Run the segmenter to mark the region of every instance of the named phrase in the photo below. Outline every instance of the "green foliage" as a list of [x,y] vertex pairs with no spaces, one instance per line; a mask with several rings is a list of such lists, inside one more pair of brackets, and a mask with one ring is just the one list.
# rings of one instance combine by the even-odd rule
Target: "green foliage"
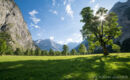
[[31,49],[30,51],[30,55],[34,56],[35,54],[35,50]]
[[27,49],[29,50],[26,50],[25,55],[30,56],[31,54],[31,50]]
[[11,41],[10,40],[10,36],[6,33],[4,32],[0,32],[0,55],[4,55],[9,53],[6,52],[10,51],[10,48],[12,50],[10,46],[7,42]]
[[23,52],[19,49],[21,48],[16,48],[15,53],[15,55],[23,55]]
[[43,51],[41,51],[41,56],[44,56],[45,54],[45,52]]
[[44,50],[44,52],[45,56],[49,56],[49,52],[46,50]]
[[5,55],[6,53],[7,46],[6,41],[4,41],[0,40],[0,55]]
[[69,49],[67,45],[63,45],[63,48],[62,55],[68,55],[69,51]]
[[35,51],[35,55],[40,56],[41,56],[41,52],[40,48],[37,48]]
[[14,50],[9,46],[7,46],[6,53],[6,55],[14,55]]
[[78,52],[85,55],[87,51],[87,50],[84,44],[81,44],[78,50],[80,51]]
[[113,44],[112,47],[113,50],[117,52],[120,52],[120,46],[115,44]]
[[83,11],[82,9],[81,13],[83,20],[82,18],[81,22],[85,23],[81,31],[84,38],[88,38],[87,39],[89,42],[90,49],[89,50],[93,51],[93,49],[99,46],[101,46],[104,52],[104,55],[108,55],[107,47],[105,46],[109,45],[113,45],[113,39],[119,38],[118,37],[121,35],[122,31],[121,33],[121,28],[122,27],[118,26],[117,20],[118,22],[118,18],[116,14],[112,12],[107,14],[107,10],[104,8],[99,8],[99,9],[94,16],[93,11],[93,9],[92,11],[90,7],[85,7],[87,8],[83,8]]
[[74,49],[71,50],[71,55],[76,55],[77,53],[78,52]]
[[61,52],[59,51],[55,51],[55,55],[57,56],[61,55]]
[[55,54],[56,53],[52,50],[54,49],[50,49],[49,51],[49,55],[54,56]]

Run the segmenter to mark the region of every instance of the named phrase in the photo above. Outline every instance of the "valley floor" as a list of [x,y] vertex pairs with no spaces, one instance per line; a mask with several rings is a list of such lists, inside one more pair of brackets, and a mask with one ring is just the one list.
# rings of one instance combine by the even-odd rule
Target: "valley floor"
[[130,80],[130,53],[117,53],[115,54],[111,54],[107,57],[105,57],[100,54],[95,55],[71,56],[0,56],[0,80]]

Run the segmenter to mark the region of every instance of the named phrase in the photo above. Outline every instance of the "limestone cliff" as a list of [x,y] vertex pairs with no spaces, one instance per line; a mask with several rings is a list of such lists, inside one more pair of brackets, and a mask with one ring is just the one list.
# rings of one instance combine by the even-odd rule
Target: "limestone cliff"
[[35,47],[33,43],[32,38],[28,30],[27,25],[24,20],[19,8],[18,7],[15,3],[14,0],[0,0],[0,32],[5,32],[9,34],[12,40],[9,42],[13,49],[19,48],[24,50],[29,49],[33,49],[31,48],[35,49]]
[[118,15],[119,19],[119,21],[118,21],[120,25],[120,26],[124,27],[122,29],[123,34],[122,35],[119,39],[119,42],[122,44],[124,40],[128,39],[129,37],[130,39],[130,0],[126,1],[128,2],[121,3],[121,2],[116,3],[110,11],[110,12],[114,12]]

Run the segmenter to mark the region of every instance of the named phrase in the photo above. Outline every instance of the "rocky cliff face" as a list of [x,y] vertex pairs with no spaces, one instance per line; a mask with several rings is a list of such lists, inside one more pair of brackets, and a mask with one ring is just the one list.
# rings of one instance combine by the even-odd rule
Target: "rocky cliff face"
[[5,32],[9,34],[12,40],[9,42],[13,49],[19,48],[24,50],[33,48],[34,50],[35,48],[35,47],[33,43],[32,38],[27,28],[27,25],[24,20],[20,11],[18,7],[15,3],[14,0],[0,0],[0,32]]
[[122,29],[123,33],[121,37],[119,38],[119,42],[122,44],[124,40],[128,39],[129,37],[130,39],[130,0],[128,0],[128,1],[123,3],[119,2],[114,5],[114,7],[109,11],[111,12],[115,12],[118,16],[119,17],[119,21],[118,21],[120,25],[120,26],[124,27]]

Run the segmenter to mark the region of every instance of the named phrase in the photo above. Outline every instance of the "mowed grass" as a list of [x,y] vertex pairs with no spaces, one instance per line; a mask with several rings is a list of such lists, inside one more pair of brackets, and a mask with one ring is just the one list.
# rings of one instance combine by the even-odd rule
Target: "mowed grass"
[[107,57],[105,57],[101,54],[94,55],[72,56],[0,56],[0,80],[130,80],[130,53],[118,53],[116,54],[111,54]]

